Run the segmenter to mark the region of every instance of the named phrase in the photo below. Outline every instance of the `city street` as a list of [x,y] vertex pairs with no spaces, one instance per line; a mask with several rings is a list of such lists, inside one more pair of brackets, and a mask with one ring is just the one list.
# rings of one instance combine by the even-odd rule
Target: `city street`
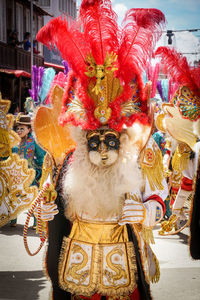
[[[50,283],[44,275],[43,270],[44,253],[46,249],[42,249],[40,253],[31,258],[26,252],[23,242],[23,227],[26,217],[25,211],[18,218],[18,224],[16,228],[9,227],[9,224],[0,229],[0,243],[1,247],[0,254],[0,300],[48,300],[50,292]],[[200,300],[200,261],[196,261],[192,260],[189,254],[189,249],[187,245],[189,232],[188,228],[179,234],[174,236],[162,237],[158,235],[159,226],[154,230],[155,240],[156,244],[152,247],[160,262],[161,276],[159,283],[151,285],[152,295],[154,300],[177,300],[181,299],[188,300]],[[29,236],[28,242],[32,251],[36,249],[39,244],[39,238],[31,228],[27,231]]]

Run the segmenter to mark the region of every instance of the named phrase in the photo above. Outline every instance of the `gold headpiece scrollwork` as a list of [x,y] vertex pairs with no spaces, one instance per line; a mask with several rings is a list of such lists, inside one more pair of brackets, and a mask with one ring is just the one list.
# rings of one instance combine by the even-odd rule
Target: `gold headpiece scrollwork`
[[[105,60],[103,65],[97,65],[92,55],[90,54],[86,57],[87,67],[86,65],[87,71],[85,73],[91,80],[88,85],[88,93],[91,98],[95,101],[96,107],[94,114],[97,119],[103,124],[106,124],[110,117],[112,112],[110,106],[109,108],[109,103],[113,101],[116,97],[120,95],[123,89],[120,83],[119,79],[114,77],[114,73],[118,68],[116,65],[117,55],[112,52],[109,54],[107,53]],[[92,80],[95,76],[96,80]]]

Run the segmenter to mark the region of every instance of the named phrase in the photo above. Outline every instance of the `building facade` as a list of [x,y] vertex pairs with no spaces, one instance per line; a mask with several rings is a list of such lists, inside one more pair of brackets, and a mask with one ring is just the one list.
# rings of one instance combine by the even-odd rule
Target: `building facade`
[[[31,85],[31,56],[30,49],[25,50],[24,35],[25,33],[30,32],[31,28],[30,17],[30,1],[26,0],[0,0],[0,90],[3,99],[11,99],[11,112],[13,113],[17,105],[19,110],[23,110],[23,104],[27,96],[29,96],[28,91]],[[33,39],[35,38],[37,31],[44,25],[44,15],[48,15],[48,13],[35,4],[33,4]],[[41,45],[35,44],[35,52],[33,56],[33,64],[40,66],[44,66],[44,60]]]
[[[31,0],[0,0],[0,90],[3,99],[10,99],[12,103],[10,112],[13,113],[17,106],[20,111],[24,110],[24,103],[29,94],[28,90],[31,88],[31,54],[30,49],[27,51],[24,46],[24,34],[31,31]],[[76,16],[77,5],[75,0],[39,0],[35,1],[32,1],[33,9],[32,35],[34,40],[39,29],[49,21],[53,17],[64,15],[68,18],[74,19]],[[34,42],[33,65],[49,67],[54,67],[56,71],[63,70],[64,68],[61,57],[57,51],[50,51],[40,43]]]
[[[77,1],[75,0],[59,0],[55,1],[51,0],[38,0],[38,5],[48,12],[51,16],[45,16],[44,17],[44,24],[47,24],[51,18],[52,15],[52,17],[57,17],[61,15],[65,16],[67,18],[75,19],[77,15]],[[57,51],[53,50],[51,51],[45,46],[44,45],[43,52],[45,64],[47,66],[51,66],[52,63],[56,67],[55,68],[59,69],[59,66],[56,66],[57,65],[59,65],[63,66],[62,63],[62,59],[60,55]]]

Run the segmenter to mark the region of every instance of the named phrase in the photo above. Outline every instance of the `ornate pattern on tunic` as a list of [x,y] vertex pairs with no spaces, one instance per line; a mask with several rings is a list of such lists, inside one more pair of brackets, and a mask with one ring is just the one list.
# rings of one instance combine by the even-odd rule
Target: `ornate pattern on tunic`
[[23,210],[29,208],[32,202],[35,198],[37,194],[37,187],[35,186],[29,187],[35,177],[35,173],[33,169],[28,168],[27,160],[23,159],[20,159],[17,154],[12,154],[8,159],[0,162],[0,223],[0,227],[6,224],[9,220],[15,218]]
[[137,268],[133,243],[128,241],[128,236],[126,226],[120,226],[116,223],[88,223],[84,221],[76,220],[73,224],[72,230],[69,237],[64,239],[61,253],[59,269],[59,280],[62,288],[75,294],[89,296],[97,293],[109,296],[124,295],[128,295],[135,290],[137,286],[136,281],[136,272]]

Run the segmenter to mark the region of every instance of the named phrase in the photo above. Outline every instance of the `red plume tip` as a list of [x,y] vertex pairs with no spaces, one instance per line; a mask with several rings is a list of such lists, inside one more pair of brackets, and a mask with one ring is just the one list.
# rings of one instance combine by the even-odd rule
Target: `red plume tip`
[[81,7],[80,8],[85,10],[86,9],[89,7],[93,6],[100,1],[96,0],[83,0],[81,4]]
[[192,68],[187,61],[186,57],[181,54],[174,49],[172,49],[168,47],[159,47],[155,53],[155,55],[161,57],[161,63],[163,68],[163,72],[170,76],[172,80],[180,85],[185,85],[191,89],[196,92],[198,92],[199,88],[200,81],[199,79],[200,77],[198,68]]
[[149,9],[140,8],[136,9],[130,9],[127,13],[124,20],[131,18],[134,19],[137,25],[144,28],[148,28],[152,26],[155,26],[155,24],[159,25],[160,24],[165,23],[165,17],[163,13],[160,10],[156,9]]

